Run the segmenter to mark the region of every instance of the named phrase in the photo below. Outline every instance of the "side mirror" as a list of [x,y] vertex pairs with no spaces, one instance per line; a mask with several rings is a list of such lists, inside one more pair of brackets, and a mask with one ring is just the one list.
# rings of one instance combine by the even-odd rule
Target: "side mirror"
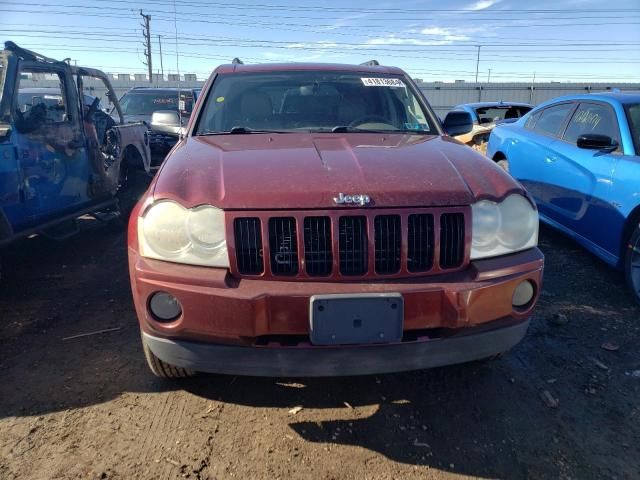
[[180,137],[183,133],[184,130],[180,122],[180,116],[176,111],[168,110],[159,110],[154,112],[153,113],[151,119],[151,129],[157,132],[176,137]]
[[446,116],[443,123],[443,127],[448,134],[452,136],[456,136],[468,133],[473,129],[473,121],[470,113],[463,111],[451,111]]
[[577,147],[584,149],[588,149],[602,151],[604,150],[611,151],[615,150],[618,146],[618,142],[606,135],[596,134],[583,134],[578,137],[577,142]]

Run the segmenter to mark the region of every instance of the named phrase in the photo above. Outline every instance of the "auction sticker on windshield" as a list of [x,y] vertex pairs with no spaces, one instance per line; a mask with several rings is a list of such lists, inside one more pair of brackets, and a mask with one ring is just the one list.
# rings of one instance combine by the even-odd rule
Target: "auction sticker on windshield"
[[360,78],[365,86],[371,86],[378,87],[376,86],[385,87],[406,87],[403,81],[397,78]]

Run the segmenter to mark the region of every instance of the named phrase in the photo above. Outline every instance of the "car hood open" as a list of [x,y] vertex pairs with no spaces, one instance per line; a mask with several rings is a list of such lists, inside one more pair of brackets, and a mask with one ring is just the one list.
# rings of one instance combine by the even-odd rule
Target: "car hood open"
[[368,195],[371,200],[369,207],[402,207],[467,205],[479,198],[500,198],[510,191],[521,189],[518,184],[492,162],[448,137],[400,134],[310,134],[306,133],[268,134],[250,134],[195,136],[182,141],[166,161],[156,178],[154,186],[154,198],[172,198],[189,207],[204,204],[211,204],[224,209],[316,209],[339,208],[333,199],[340,193]]

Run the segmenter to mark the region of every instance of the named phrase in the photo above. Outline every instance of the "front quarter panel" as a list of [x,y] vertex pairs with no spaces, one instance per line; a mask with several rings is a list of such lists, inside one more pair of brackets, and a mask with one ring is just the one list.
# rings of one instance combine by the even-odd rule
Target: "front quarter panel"
[[148,140],[147,131],[147,127],[142,123],[136,123],[134,124],[126,124],[116,126],[120,134],[122,148],[122,152],[127,146],[131,145],[137,149],[142,159],[144,168],[147,173],[150,172],[150,167],[151,157]]
[[[610,205],[614,208],[623,220],[628,218],[636,207],[640,206],[640,155],[622,155],[619,159],[613,172],[611,190],[612,196],[609,200]],[[617,241],[616,245],[620,245],[628,239],[622,238],[622,231],[618,232],[612,232]]]

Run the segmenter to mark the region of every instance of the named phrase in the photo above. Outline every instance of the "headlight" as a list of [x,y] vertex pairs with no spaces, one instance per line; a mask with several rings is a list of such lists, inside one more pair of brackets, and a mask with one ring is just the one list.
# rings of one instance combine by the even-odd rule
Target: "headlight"
[[471,259],[476,259],[496,256],[523,250],[537,245],[538,231],[538,213],[524,196],[517,194],[512,194],[500,203],[484,200],[478,202],[472,205],[472,218],[473,216]]
[[151,206],[144,215],[138,218],[138,236],[140,252],[143,257],[188,264],[221,267],[228,267],[229,263],[226,243],[224,217],[224,212],[217,208],[206,205],[188,209],[173,201],[167,200],[162,200]]

